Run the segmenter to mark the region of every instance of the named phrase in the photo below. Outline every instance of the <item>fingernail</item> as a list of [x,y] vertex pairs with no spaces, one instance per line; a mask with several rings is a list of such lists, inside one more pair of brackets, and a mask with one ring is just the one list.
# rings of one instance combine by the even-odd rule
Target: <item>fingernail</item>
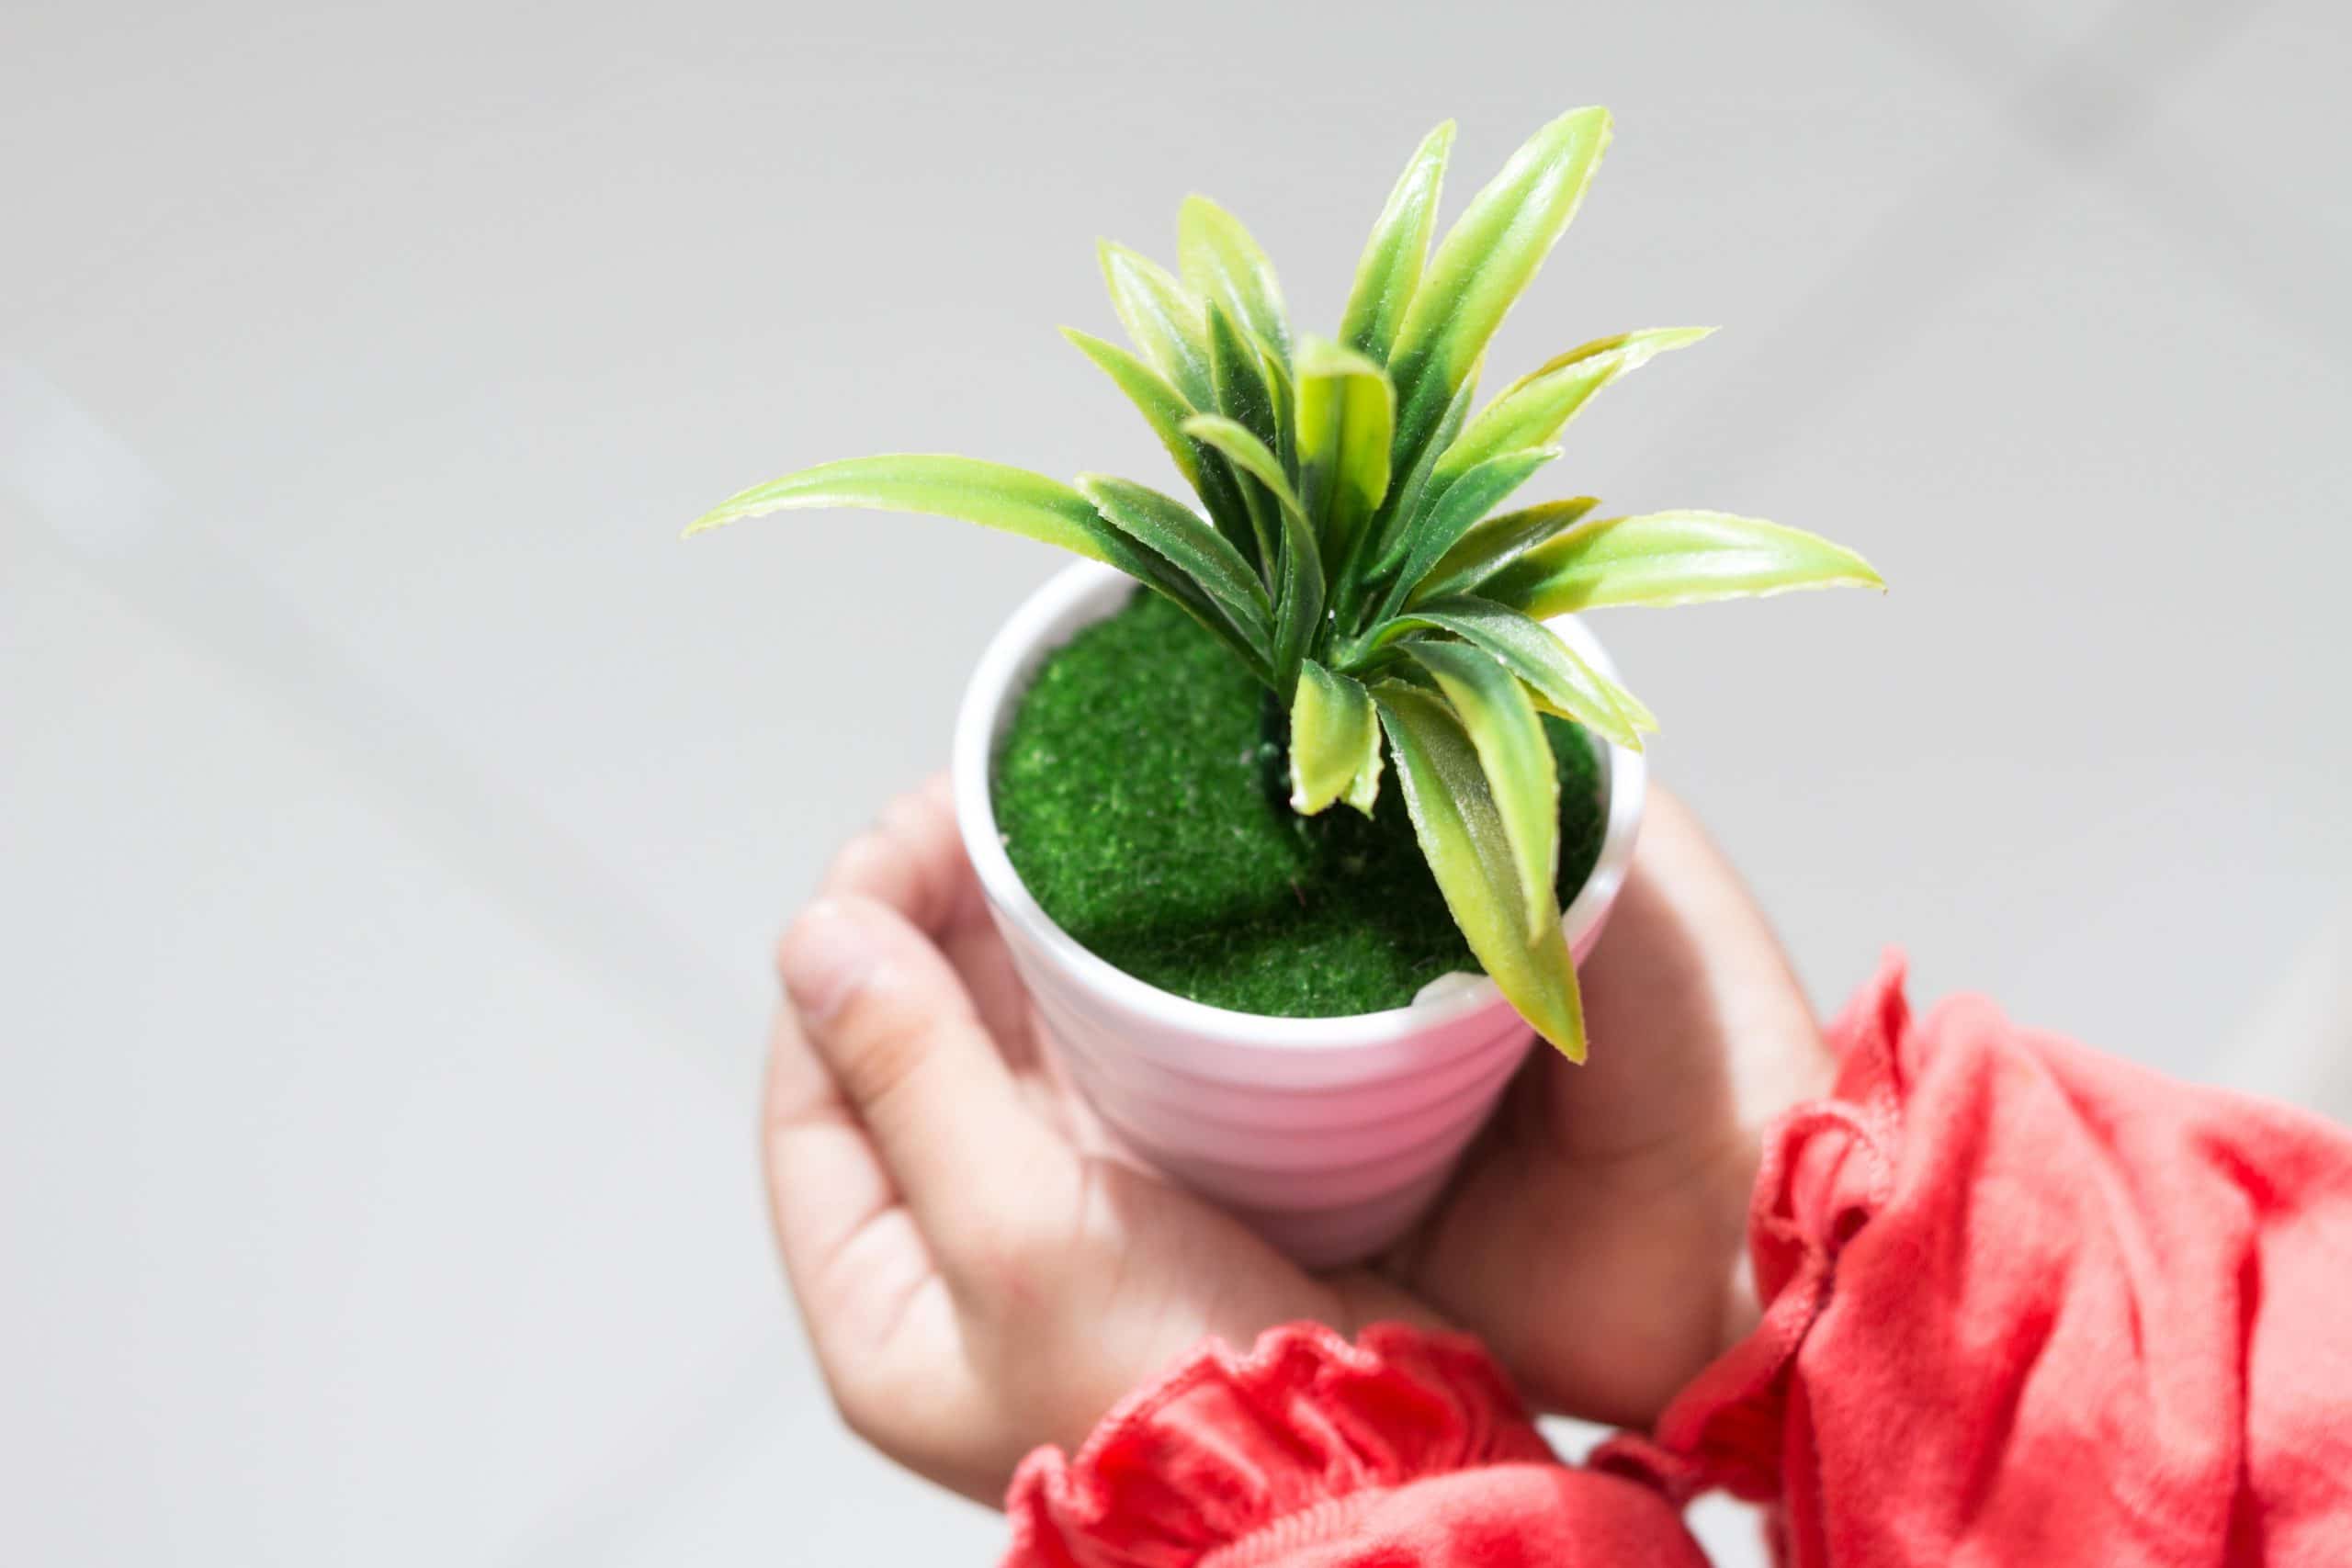
[[837,903],[824,899],[809,907],[792,926],[778,955],[782,981],[793,1003],[809,1021],[821,1023],[836,1014],[869,976],[875,962],[869,944],[854,919]]

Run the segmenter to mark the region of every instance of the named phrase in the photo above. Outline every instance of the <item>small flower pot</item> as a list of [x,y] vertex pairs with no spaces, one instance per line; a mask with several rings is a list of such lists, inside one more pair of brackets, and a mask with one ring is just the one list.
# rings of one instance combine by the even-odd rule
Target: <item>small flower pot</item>
[[[1363,1259],[1396,1241],[1431,1201],[1532,1043],[1534,1035],[1485,976],[1456,975],[1433,982],[1408,1006],[1374,1013],[1312,1019],[1260,1016],[1215,1008],[1166,992],[1120,971],[1062,931],[1031,896],[1006,852],[992,807],[994,752],[1038,664],[1080,628],[1120,609],[1134,582],[1110,568],[1081,562],[1053,577],[1014,613],[981,657],[958,714],[952,771],[959,827],[994,919],[1032,996],[1041,1035],[1106,1128],[1133,1156],[1235,1213],[1297,1261],[1317,1269]],[[1629,866],[1642,815],[1646,771],[1642,754],[1594,739],[1607,814],[1598,861],[1564,917],[1578,961],[1591,950]],[[1597,640],[1572,616],[1550,624],[1586,660],[1612,679],[1616,672]]]

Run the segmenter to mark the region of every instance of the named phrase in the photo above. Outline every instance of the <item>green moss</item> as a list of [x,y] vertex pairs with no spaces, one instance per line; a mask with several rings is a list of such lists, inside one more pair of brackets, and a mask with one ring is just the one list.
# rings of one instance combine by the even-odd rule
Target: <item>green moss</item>
[[[1088,626],[1045,661],[1013,717],[997,761],[993,807],[1012,863],[1041,906],[1071,936],[1118,968],[1167,990],[1219,1007],[1278,1017],[1340,1016],[1404,1005],[1426,983],[1449,971],[1477,969],[1419,852],[1391,769],[1372,820],[1341,806],[1309,819],[1289,809],[1279,715],[1263,689],[1216,641],[1159,595],[1139,592],[1118,615]],[[1564,908],[1589,874],[1604,828],[1597,758],[1579,728],[1546,719],[1563,784],[1560,889]]]

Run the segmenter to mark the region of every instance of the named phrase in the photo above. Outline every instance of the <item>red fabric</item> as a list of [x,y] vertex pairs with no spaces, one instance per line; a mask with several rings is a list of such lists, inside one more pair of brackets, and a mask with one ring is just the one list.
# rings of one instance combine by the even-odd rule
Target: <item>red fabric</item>
[[1612,1440],[1584,1472],[1553,1465],[1495,1369],[1468,1343],[1380,1328],[1353,1348],[1319,1328],[1282,1329],[1242,1361],[1213,1347],[1113,1416],[1072,1462],[1046,1450],[1025,1464],[1012,1489],[1013,1567],[1450,1568],[1508,1563],[1696,1563],[1674,1506],[1713,1486],[1770,1505],[1781,1560],[1793,1564],[2352,1564],[2352,1137],[2313,1118],[2218,1091],[2191,1089],[2007,1021],[1988,1002],[1964,998],[1914,1021],[1893,958],[1831,1029],[1843,1063],[1834,1098],[1793,1111],[1770,1136],[1752,1208],[1751,1250],[1766,1314],[1758,1331],[1695,1379],[1648,1436]]
[[1246,1358],[1214,1343],[1108,1416],[1073,1460],[1042,1449],[1020,1468],[1007,1502],[1014,1536],[1007,1568],[1438,1568],[1442,1565],[1658,1564],[1660,1568],[1703,1568],[1704,1561],[1667,1501],[1651,1486],[1559,1466],[1487,1355],[1472,1341],[1391,1325],[1370,1328],[1355,1346],[1318,1325],[1295,1325],[1269,1333]]

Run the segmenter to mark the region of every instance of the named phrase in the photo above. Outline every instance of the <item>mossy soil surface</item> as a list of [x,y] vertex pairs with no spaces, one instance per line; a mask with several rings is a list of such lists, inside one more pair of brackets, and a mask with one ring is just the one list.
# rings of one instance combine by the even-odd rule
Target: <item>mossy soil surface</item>
[[[1289,809],[1281,716],[1264,690],[1219,643],[1159,595],[1138,592],[1120,613],[1088,626],[1045,661],[1011,722],[996,764],[993,808],[1012,862],[1040,905],[1074,939],[1117,967],[1159,987],[1215,1006],[1274,1017],[1339,1016],[1403,1006],[1428,982],[1451,971],[1477,969],[1417,847],[1391,765],[1371,820],[1342,805],[1308,818]],[[1567,906],[1598,855],[1604,820],[1593,746],[1577,726],[1545,719],[1562,779],[1561,906]]]

